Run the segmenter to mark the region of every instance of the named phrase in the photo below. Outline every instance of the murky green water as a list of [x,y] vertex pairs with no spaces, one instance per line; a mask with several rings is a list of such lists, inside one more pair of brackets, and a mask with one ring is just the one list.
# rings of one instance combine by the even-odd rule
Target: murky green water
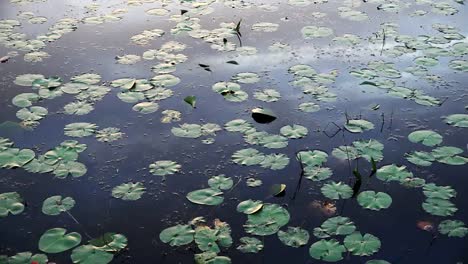
[[[229,257],[232,263],[318,263],[330,256],[328,252],[339,252],[338,263],[383,263],[369,260],[385,260],[391,263],[467,263],[468,181],[466,177],[467,125],[467,7],[455,1],[297,1],[33,1],[4,1],[0,3],[0,58],[7,55],[9,60],[0,65],[0,137],[14,141],[14,146],[0,144],[0,224],[0,256],[0,263],[44,263],[44,259],[18,259],[17,253],[45,254],[50,262],[63,263],[137,263],[193,263],[194,255],[214,251],[201,247],[200,230],[207,224],[214,230],[213,221],[217,218],[230,225],[232,239],[217,255]],[[246,219],[265,214],[272,205],[284,207],[291,219],[278,226],[280,233],[293,226],[306,230],[310,237],[297,248],[289,246],[278,239],[277,230],[262,237],[262,226],[249,227]],[[210,187],[207,180],[220,173],[232,179],[232,186],[216,191],[224,200],[216,205],[199,205],[186,198],[189,192]],[[325,220],[339,216],[348,217],[358,232],[376,237],[357,248],[352,246],[350,233],[320,233],[317,229]],[[81,242],[57,253],[46,252],[39,242],[44,233],[54,227],[81,234]],[[177,224],[186,225],[195,232],[195,241],[174,247],[160,239],[160,232]],[[43,155],[67,140],[75,140],[87,148],[72,160]],[[55,195],[74,198],[75,204],[69,211],[49,216],[42,209],[44,200]],[[128,183],[138,183],[146,189],[135,201],[115,198],[116,187]],[[110,249],[89,241],[108,232],[124,235],[128,242]],[[81,121],[98,126],[86,137],[73,137],[63,131],[67,125]],[[367,205],[362,201],[366,191],[382,192],[391,196],[391,205]],[[264,245],[259,253],[245,253],[238,249],[241,237],[256,237]],[[277,118],[271,123],[258,123],[251,117],[251,110],[258,107],[270,109]],[[249,199],[263,201],[263,207],[250,216],[235,210],[239,203]],[[44,116],[14,98],[23,93],[37,93],[30,105],[43,107],[48,113]],[[150,164],[162,160],[175,161],[180,167],[158,173],[150,170]],[[17,192],[24,208],[16,211],[6,205],[5,193]],[[334,183],[348,184],[336,200],[322,188]],[[34,150],[35,155],[15,165],[14,148]],[[329,156],[325,159],[303,156],[304,165],[296,158],[298,151],[322,151]],[[119,128],[122,134],[110,135],[111,142],[100,142],[96,136],[109,127]],[[296,139],[281,128],[295,123],[308,129]],[[94,250],[108,259],[79,258],[77,252],[83,249]],[[329,167],[333,174],[321,180],[310,180],[310,173]],[[232,132],[234,119],[242,119],[251,124],[242,132]],[[97,83],[71,78],[93,72],[101,77]],[[155,29],[144,45],[135,43],[135,35]],[[161,121],[168,109],[178,111],[181,120]],[[232,159],[233,154],[248,147],[262,152]],[[373,144],[360,150],[360,158],[353,159],[353,147],[369,141]],[[281,195],[273,196],[269,188],[276,184],[283,184],[287,187]],[[53,76],[61,77],[58,87],[47,87],[44,79]],[[123,64],[116,56],[136,55],[134,64]],[[348,120],[367,120],[357,134]],[[33,173],[33,164],[47,164],[49,172]],[[128,88],[116,87],[114,80],[130,77]],[[176,128],[184,124],[196,124],[181,137]],[[417,141],[408,135],[422,129],[430,131]],[[396,166],[413,175],[393,173],[386,175],[385,171]],[[337,242],[324,253],[315,248],[325,242]],[[198,126],[208,123],[220,125],[210,133]],[[214,91],[212,86],[221,82],[232,82],[223,90]],[[196,96],[196,109],[183,100],[188,96]],[[267,217],[263,224],[276,226],[279,219]],[[408,156],[416,151],[426,158],[415,161]],[[161,63],[167,71],[153,72],[151,67]],[[196,217],[203,217],[207,223],[187,224]],[[263,183],[255,188],[246,184],[254,178]],[[220,258],[202,263],[230,263],[226,258]],[[40,78],[29,78],[24,85],[25,74],[42,74]],[[254,73],[248,78],[234,78],[239,73]],[[456,147],[455,154],[447,154],[447,146]],[[276,154],[283,154],[274,162],[265,162]],[[344,158],[337,149],[349,149]],[[432,183],[446,188],[430,189]],[[357,183],[357,174],[362,176],[360,188]],[[26,42],[37,38],[44,43]]]

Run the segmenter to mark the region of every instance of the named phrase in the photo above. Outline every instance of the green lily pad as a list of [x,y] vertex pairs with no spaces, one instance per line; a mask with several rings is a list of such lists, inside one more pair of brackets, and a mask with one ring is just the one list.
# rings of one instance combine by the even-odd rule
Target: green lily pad
[[353,189],[348,185],[342,182],[332,182],[325,184],[321,189],[322,194],[326,197],[330,199],[336,200],[341,199],[347,199],[352,197],[353,193]]
[[314,235],[315,235],[320,238],[326,238],[331,236],[340,235],[347,235],[353,233],[356,229],[356,227],[352,221],[347,217],[340,216],[336,216],[328,219],[324,221],[320,227],[314,229]]
[[245,182],[247,186],[252,187],[252,188],[262,186],[263,183],[262,180],[257,179],[253,178],[248,178]]
[[178,246],[190,244],[194,239],[194,237],[195,231],[188,225],[180,225],[180,224],[175,226],[164,229],[159,235],[160,239],[163,243],[167,243],[171,245],[172,246]]
[[332,170],[331,169],[326,167],[312,166],[306,166],[304,169],[304,177],[308,179],[308,180],[317,181],[321,181],[330,178],[332,174]]
[[428,198],[445,199],[449,199],[455,197],[457,193],[456,192],[452,187],[448,186],[440,186],[436,185],[433,183],[428,183],[430,184],[425,184],[423,187],[423,191],[424,195]]
[[37,106],[32,106],[32,107],[20,109],[16,114],[16,117],[24,121],[38,121],[44,118],[48,113],[47,109],[43,107]]
[[468,128],[468,114],[453,114],[446,117],[445,120],[446,123],[453,126],[458,127]]
[[138,183],[125,183],[115,187],[112,190],[112,196],[119,199],[132,201],[140,199],[143,194],[144,194],[146,189],[142,183],[140,182],[136,182]]
[[101,79],[101,76],[97,74],[89,73],[85,73],[87,74],[83,74],[72,77],[71,80],[73,82],[82,83],[90,85],[99,83]]
[[387,165],[383,166],[377,170],[376,175],[377,178],[381,180],[389,182],[390,181],[402,181],[408,178],[414,177],[413,176],[412,172],[407,171],[406,166],[398,166],[394,164],[390,164],[392,165]]
[[431,153],[435,160],[441,163],[447,164],[450,165],[463,165],[467,163],[468,162],[468,158],[461,156],[457,155],[463,153],[463,150],[459,148],[455,147],[447,146],[442,146],[444,147],[439,147],[435,149],[433,149]]
[[411,142],[416,143],[422,143],[423,145],[430,146],[434,146],[438,145],[442,142],[443,138],[441,135],[436,132],[429,130],[421,130],[419,131],[415,131],[408,135],[408,138]]
[[218,220],[215,220],[215,229],[205,226],[200,226],[195,229],[195,241],[201,251],[219,253],[221,247],[229,248],[232,244],[232,239],[230,234],[231,232],[230,226],[226,223]]
[[288,227],[287,231],[285,231],[279,230],[277,234],[280,241],[285,245],[297,248],[303,246],[307,244],[309,240],[309,232],[299,227]]
[[335,262],[343,259],[343,253],[346,252],[346,248],[335,239],[331,239],[329,240],[321,240],[316,242],[312,244],[309,250],[310,256],[315,259],[320,260],[327,262]]
[[133,110],[142,114],[148,114],[156,112],[159,108],[159,104],[155,102],[142,102],[137,104],[132,107]]
[[4,138],[0,137],[0,151],[3,151],[8,149],[12,147],[13,146],[13,142],[8,139],[9,138]]
[[344,242],[345,247],[354,255],[363,256],[369,256],[379,251],[381,244],[380,240],[376,237],[370,234],[366,234],[362,235],[361,233],[356,232],[345,237]]
[[74,232],[66,234],[66,229],[60,228],[54,228],[46,231],[41,237],[39,241],[39,249],[46,253],[59,253],[71,249],[75,247],[81,243],[81,234]]
[[127,238],[123,235],[122,234],[110,233],[105,233],[105,234],[89,241],[89,245],[90,244],[96,247],[97,249],[108,252],[118,252],[126,247],[128,242]]
[[95,124],[83,122],[79,122],[77,123],[73,123],[66,125],[64,130],[65,135],[72,137],[84,137],[89,136],[95,133],[97,128]]
[[356,119],[352,120],[349,120],[345,125],[345,127],[349,132],[354,133],[361,133],[365,131],[370,130],[374,128],[374,125],[370,122],[366,120],[360,119]]
[[63,212],[69,211],[73,208],[75,204],[75,200],[73,198],[69,197],[62,198],[61,194],[56,196],[52,196],[44,200],[42,207],[42,212],[47,215],[58,215]]
[[410,162],[416,165],[421,166],[430,166],[435,159],[431,153],[430,152],[418,151],[413,151],[415,152],[407,153],[405,155],[406,159]]
[[[9,264],[30,264],[34,262],[36,262],[39,264],[46,264],[48,263],[48,259],[46,255],[44,254],[34,254],[34,255],[30,252],[20,252],[22,253],[18,253],[15,255],[10,257],[7,262],[3,262]],[[0,261],[2,260],[0,257]]]
[[282,154],[278,154],[272,153],[274,154],[265,155],[263,161],[259,164],[264,168],[266,168],[274,170],[280,170],[285,168],[289,163],[289,159],[286,155]]
[[254,200],[250,200],[250,199],[239,203],[237,207],[237,211],[246,214],[253,214],[257,212],[263,208],[263,203],[262,201]]
[[202,189],[194,191],[191,192],[187,194],[187,199],[193,203],[197,204],[206,205],[218,205],[222,203],[224,199],[221,195],[223,194],[222,192],[216,189],[206,188],[207,189]]
[[153,163],[149,165],[150,172],[154,175],[164,176],[174,174],[178,172],[182,166],[177,163],[173,161],[167,160],[161,160]]
[[208,181],[208,185],[212,188],[215,189],[224,190],[228,190],[233,187],[233,182],[232,178],[228,177],[226,177],[223,175],[217,175],[219,176],[215,176],[211,177]]
[[283,127],[280,130],[281,135],[282,135],[289,138],[294,139],[305,137],[308,133],[308,129],[306,127],[299,125],[291,125],[293,126],[288,125]]
[[265,158],[264,154],[263,154],[257,150],[252,148],[246,148],[248,149],[243,149],[235,152],[232,156],[232,159],[235,163],[248,166],[260,164]]
[[424,201],[422,205],[422,206],[425,211],[433,215],[440,216],[450,216],[454,214],[458,210],[453,203],[448,200],[444,199],[433,198],[429,198]]
[[18,75],[15,80],[14,82],[16,85],[23,86],[32,86],[32,83],[36,80],[45,78],[45,76],[40,74],[25,74],[21,75]]
[[121,139],[124,135],[125,134],[121,132],[119,128],[113,127],[109,127],[101,130],[97,131],[95,136],[98,141],[103,142],[110,142],[115,141]]
[[53,174],[58,178],[64,179],[65,178],[70,175],[71,176],[75,178],[83,176],[87,171],[87,169],[85,165],[79,162],[71,161],[66,161],[68,162],[63,162],[61,163],[54,169]]
[[9,169],[21,167],[25,165],[29,162],[34,159],[35,155],[34,151],[33,151],[29,149],[23,149],[9,148],[0,152],[0,167],[5,168],[9,168]]
[[7,192],[9,193],[4,193],[0,194],[0,217],[6,217],[10,213],[14,215],[18,215],[24,211],[24,207],[23,201],[20,195],[16,192]]
[[195,254],[195,257],[194,255],[195,264],[231,264],[231,260],[229,257],[223,256],[217,256],[217,253],[213,252],[203,252],[205,253]]
[[261,251],[264,247],[262,241],[254,237],[242,237],[239,239],[241,243],[242,244],[238,246],[237,249],[243,253],[257,253]]
[[388,208],[391,204],[392,203],[392,199],[388,194],[381,192],[367,191],[363,191],[365,192],[361,192],[357,197],[357,200],[359,204],[363,207],[367,209],[374,210],[378,211],[379,210]]
[[97,263],[102,264],[106,264],[111,262],[113,258],[113,254],[106,252],[95,247],[91,245],[83,245],[81,246],[76,248],[72,251],[71,258],[72,262],[78,264],[95,264]]
[[265,90],[255,92],[254,94],[254,98],[266,102],[274,102],[278,101],[281,97],[281,96],[279,92],[273,89],[263,89]]
[[289,222],[290,216],[287,210],[280,206],[276,204],[264,204],[263,208],[259,211],[257,213],[248,215],[248,219],[244,227],[246,232],[250,234],[262,236],[270,235],[274,234],[279,231],[280,228],[285,225]]
[[466,236],[468,233],[468,229],[462,221],[456,220],[444,220],[439,224],[438,229],[440,233],[448,236],[449,237],[457,237],[461,238]]
[[200,125],[196,124],[190,124],[184,123],[186,124],[179,125],[179,127],[173,127],[171,130],[172,134],[178,137],[191,138],[197,138],[201,136],[202,134],[202,128]]
[[298,152],[296,156],[299,161],[306,166],[320,166],[327,161],[328,155],[328,154],[322,151],[318,150],[310,150],[306,151],[302,151]]
[[34,103],[40,100],[40,96],[38,94],[34,93],[23,93],[16,95],[12,100],[12,104],[18,107],[24,108],[25,107],[29,107],[33,105],[33,103]]

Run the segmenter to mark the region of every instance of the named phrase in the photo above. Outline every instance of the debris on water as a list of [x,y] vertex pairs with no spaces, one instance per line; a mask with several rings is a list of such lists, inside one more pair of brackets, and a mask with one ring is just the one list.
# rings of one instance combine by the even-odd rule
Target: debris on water
[[8,56],[4,56],[0,58],[0,63],[4,63],[9,62],[7,61],[11,58]]

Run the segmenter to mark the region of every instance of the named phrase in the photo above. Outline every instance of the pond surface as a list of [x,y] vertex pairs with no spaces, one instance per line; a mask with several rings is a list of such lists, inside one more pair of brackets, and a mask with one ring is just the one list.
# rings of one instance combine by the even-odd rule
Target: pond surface
[[[0,263],[194,263],[251,263],[468,263],[468,193],[467,186],[468,73],[467,8],[463,1],[399,0],[338,1],[326,0],[239,1],[115,0],[108,1],[2,0],[0,4],[0,169]],[[246,200],[258,201],[242,212],[237,205]],[[63,228],[68,235],[54,234]]]

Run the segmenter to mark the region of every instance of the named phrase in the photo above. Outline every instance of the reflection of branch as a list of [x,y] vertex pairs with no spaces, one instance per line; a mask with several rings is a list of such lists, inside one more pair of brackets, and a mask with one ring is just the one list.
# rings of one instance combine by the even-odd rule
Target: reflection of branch
[[300,177],[298,183],[297,183],[295,191],[292,197],[291,196],[291,200],[293,200],[295,199],[298,192],[300,190],[302,179],[305,173],[304,166],[302,162],[301,156],[297,154],[303,150],[299,150],[301,151],[297,151],[295,155],[300,164],[301,170]]
[[381,50],[380,55],[381,57],[382,55],[386,41],[386,39],[385,28],[382,29],[383,33],[383,37]]

